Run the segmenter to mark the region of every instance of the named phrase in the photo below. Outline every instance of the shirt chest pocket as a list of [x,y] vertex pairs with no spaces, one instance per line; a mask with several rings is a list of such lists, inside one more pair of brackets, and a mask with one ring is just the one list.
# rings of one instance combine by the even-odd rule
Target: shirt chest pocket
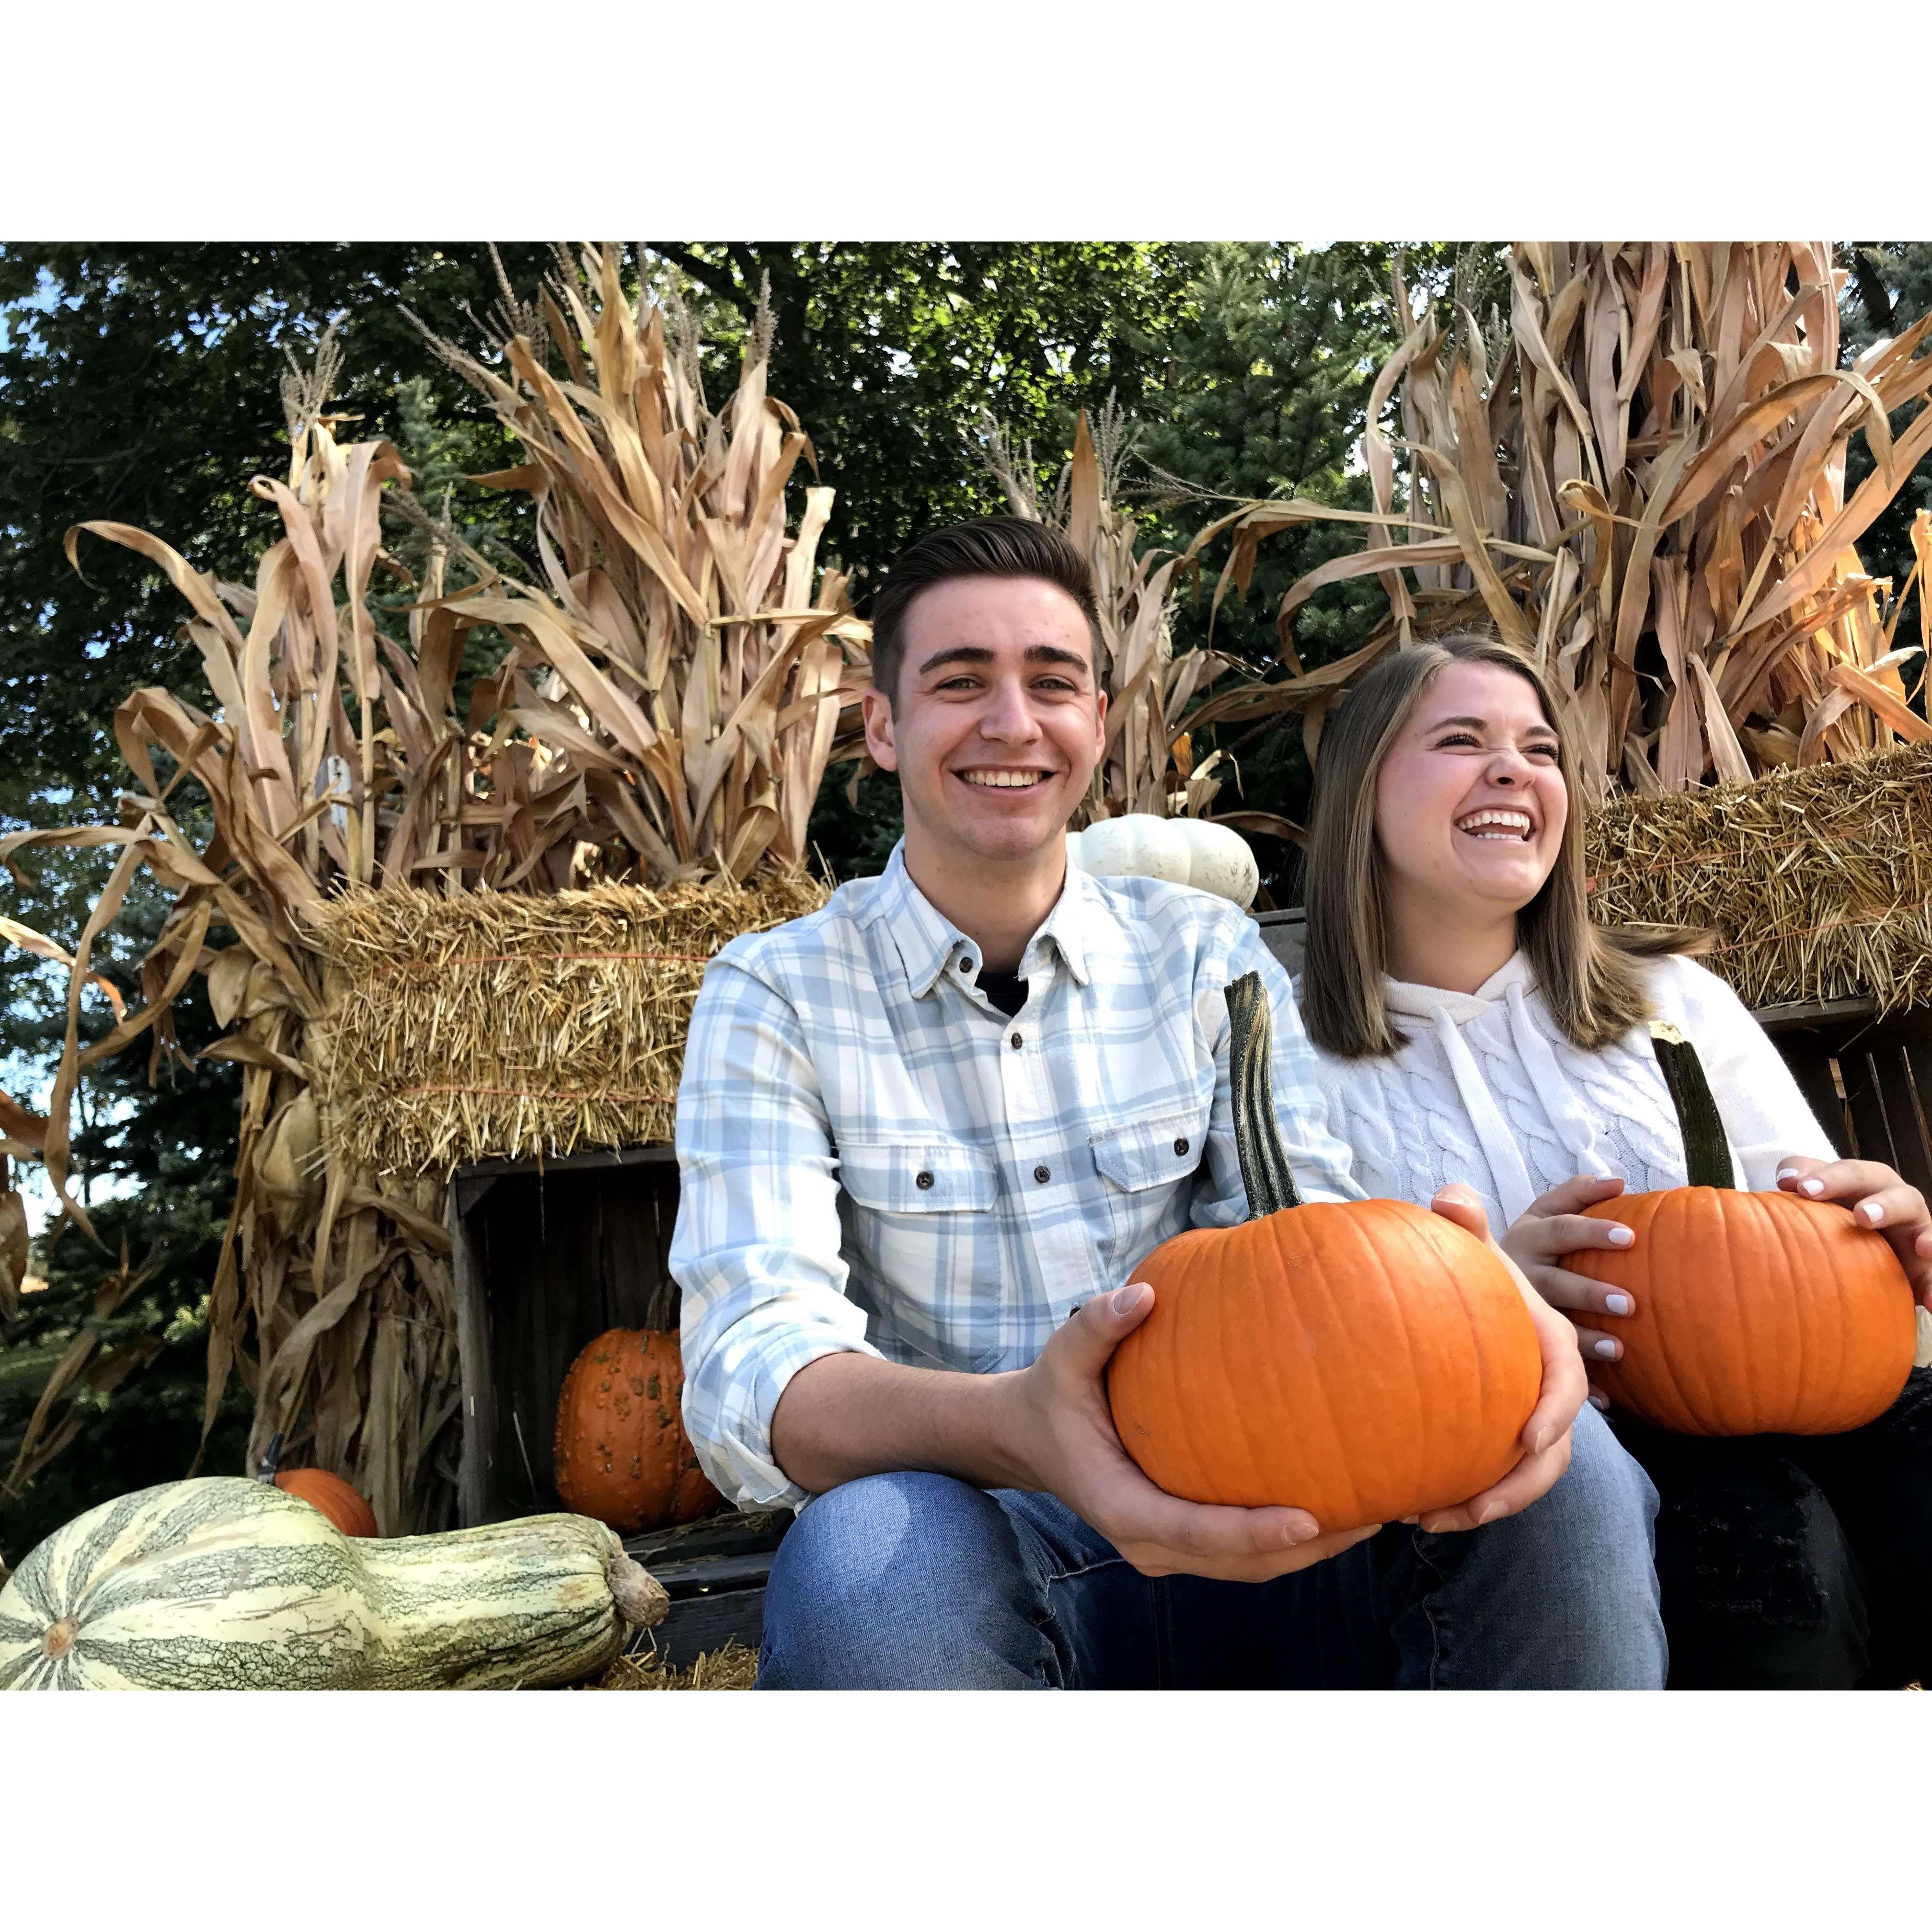
[[1112,1190],[1129,1196],[1158,1188],[1172,1189],[1194,1174],[1203,1159],[1208,1114],[1204,1108],[1190,1108],[1125,1124],[1094,1137],[1091,1146],[1096,1168]]
[[844,1189],[860,1206],[877,1212],[920,1215],[992,1210],[998,1194],[997,1167],[990,1154],[957,1143],[908,1142],[841,1145],[839,1176]]
[[1001,1352],[999,1283],[1006,1275],[1000,1251],[998,1167],[992,1154],[965,1144],[943,1142],[910,1141],[842,1144],[840,1172],[848,1261],[884,1342],[896,1341],[938,1366],[967,1370],[999,1365]]
[[1187,1228],[1195,1190],[1192,1182],[1204,1155],[1208,1108],[1204,1103],[1197,1108],[1163,1112],[1095,1135],[1090,1147],[1102,1185],[1108,1232],[1103,1270],[1112,1278],[1125,1281],[1128,1270],[1160,1244]]

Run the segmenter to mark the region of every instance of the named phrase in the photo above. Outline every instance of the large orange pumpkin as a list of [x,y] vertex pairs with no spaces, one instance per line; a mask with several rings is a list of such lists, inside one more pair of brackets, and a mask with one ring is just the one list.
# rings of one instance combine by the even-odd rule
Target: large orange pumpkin
[[677,1337],[662,1331],[614,1329],[591,1342],[571,1366],[559,1399],[554,1448],[554,1478],[558,1495],[569,1508],[626,1533],[690,1521],[718,1508],[723,1499],[704,1474],[682,1426],[680,1410],[683,1374]]
[[274,1486],[314,1506],[344,1535],[374,1538],[379,1532],[370,1504],[346,1481],[327,1471],[313,1468],[303,1468],[279,1472],[272,1478]]
[[1730,1147],[1695,1049],[1673,1027],[1653,1024],[1655,1050],[1680,1118],[1691,1186],[1614,1198],[1586,1210],[1590,1218],[1621,1222],[1639,1236],[1629,1250],[1582,1250],[1563,1262],[1568,1270],[1630,1292],[1636,1306],[1630,1316],[1591,1314],[1588,1322],[1623,1342],[1624,1354],[1616,1364],[1592,1364],[1592,1373],[1612,1402],[1654,1426],[1674,1432],[1709,1436],[1842,1432],[1874,1420],[1898,1400],[1913,1363],[1916,1328],[1914,1297],[1901,1265],[1883,1234],[1857,1226],[1846,1208],[1780,1192],[1735,1190]]
[[1399,1201],[1300,1204],[1272,1115],[1270,1008],[1258,974],[1229,986],[1235,1138],[1252,1218],[1233,1229],[1190,1231],[1165,1244],[1133,1271],[1156,1291],[1154,1312],[1116,1350],[1108,1373],[1112,1415],[1123,1444],[1150,1479],[1169,1493],[1196,1502],[1302,1508],[1327,1532],[1389,1521],[1466,1501],[1504,1475],[1522,1454],[1520,1437],[1541,1390],[1541,1359],[1534,1326],[1514,1279],[1489,1248],[1445,1219]]

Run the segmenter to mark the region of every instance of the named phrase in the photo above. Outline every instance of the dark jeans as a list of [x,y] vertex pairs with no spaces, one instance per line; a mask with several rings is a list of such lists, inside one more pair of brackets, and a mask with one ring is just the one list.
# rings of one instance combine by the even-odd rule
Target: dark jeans
[[1052,1496],[982,1491],[945,1476],[914,1473],[869,1477],[834,1489],[808,1504],[786,1537],[770,1572],[759,1675],[760,1688],[1661,1688],[1666,1666],[1649,1536],[1655,1492],[1593,1409],[1578,1416],[1570,1469],[1546,1495],[1520,1514],[1462,1535],[1431,1535],[1398,1525],[1323,1563],[1264,1585],[1143,1576]]
[[1667,1435],[1612,1411],[1610,1419],[1620,1441],[1650,1475],[1661,1498],[1654,1538],[1672,1688],[1882,1688],[1924,1679],[1932,1664],[1932,1370],[1914,1370],[1898,1403],[1871,1424],[1838,1436],[1708,1438]]

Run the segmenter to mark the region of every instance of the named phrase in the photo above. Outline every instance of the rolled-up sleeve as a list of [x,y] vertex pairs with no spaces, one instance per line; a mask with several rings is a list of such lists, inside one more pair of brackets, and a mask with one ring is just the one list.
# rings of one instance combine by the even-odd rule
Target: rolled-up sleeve
[[1252,970],[1261,973],[1273,1019],[1272,1086],[1276,1122],[1291,1173],[1304,1201],[1354,1201],[1364,1196],[1352,1174],[1351,1150],[1332,1131],[1314,1053],[1306,1036],[1288,976],[1252,921],[1245,921],[1228,955],[1225,974],[1214,974],[1196,994],[1196,1023],[1214,1043],[1216,1078],[1202,1176],[1190,1208],[1190,1223],[1196,1227],[1228,1227],[1248,1219],[1248,1205],[1234,1138],[1230,1057],[1232,1028],[1226,1010],[1226,988]]
[[690,1024],[676,1114],[681,1198],[668,1264],[681,1290],[685,1425],[705,1472],[724,1495],[743,1508],[800,1506],[807,1496],[777,1465],[771,1445],[771,1419],[790,1378],[812,1360],[835,1352],[879,1353],[866,1340],[866,1316],[845,1294],[834,1150],[818,1081],[793,1002],[727,953],[708,968]]

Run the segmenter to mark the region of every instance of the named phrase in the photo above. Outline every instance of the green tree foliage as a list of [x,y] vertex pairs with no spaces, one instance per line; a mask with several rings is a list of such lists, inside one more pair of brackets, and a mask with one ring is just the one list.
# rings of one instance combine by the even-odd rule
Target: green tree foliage
[[[1932,242],[1845,244],[1838,251],[1840,263],[1850,274],[1841,302],[1841,361],[1846,364],[1874,340],[1897,335],[1932,309]],[[1913,563],[1909,531],[1915,513],[1932,506],[1932,455],[1923,459],[1860,543],[1861,557],[1873,574],[1891,578],[1894,596],[1902,591]],[[1846,464],[1846,496],[1870,475],[1873,464],[1863,436],[1853,442]],[[1921,404],[1894,412],[1890,422],[1894,434],[1902,434]]]

